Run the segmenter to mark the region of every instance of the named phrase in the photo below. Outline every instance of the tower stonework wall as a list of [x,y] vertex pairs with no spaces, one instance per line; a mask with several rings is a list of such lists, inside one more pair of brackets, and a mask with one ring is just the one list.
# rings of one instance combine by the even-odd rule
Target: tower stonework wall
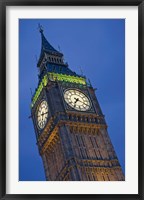
[[[79,181],[77,180],[86,181],[123,181],[124,177],[120,166],[112,145],[108,136],[106,130],[102,129],[101,131],[97,129],[89,130],[82,127],[81,128],[77,127],[71,127],[64,125],[59,128],[59,136],[52,141],[50,147],[48,147],[46,151],[42,157],[44,163],[47,180],[55,180],[60,181],[64,180],[69,181]],[[104,136],[103,140],[102,131]]]

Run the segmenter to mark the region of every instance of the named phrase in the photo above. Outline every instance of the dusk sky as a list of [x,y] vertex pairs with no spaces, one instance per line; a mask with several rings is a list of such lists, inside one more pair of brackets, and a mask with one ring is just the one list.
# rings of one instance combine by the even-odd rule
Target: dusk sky
[[65,61],[69,63],[69,68],[79,74],[81,74],[81,68],[85,76],[90,79],[93,87],[97,89],[96,94],[108,126],[108,132],[122,168],[125,173],[125,93],[125,19],[20,19],[19,22],[19,181],[44,181],[45,177],[43,165],[41,157],[40,157],[36,143],[35,133],[32,121],[29,117],[31,114],[30,108],[31,100],[31,89],[33,94],[38,83],[38,77],[37,60],[39,57],[41,49],[41,36],[38,30],[38,24],[40,23],[44,29],[44,34],[47,39],[54,48],[61,51],[64,55]]

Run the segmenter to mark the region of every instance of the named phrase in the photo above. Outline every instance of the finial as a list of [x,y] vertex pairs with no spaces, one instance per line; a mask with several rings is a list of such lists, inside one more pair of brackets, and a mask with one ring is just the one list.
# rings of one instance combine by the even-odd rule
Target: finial
[[89,86],[92,86],[89,78],[88,80]]
[[88,80],[89,84],[91,84],[89,77]]
[[58,45],[59,52],[61,52],[60,46]]
[[30,87],[31,98],[33,96],[32,89]]
[[81,67],[79,67],[80,69],[81,74],[83,77],[83,71]]
[[38,26],[39,32],[42,33],[43,33],[43,29],[44,30],[41,24],[39,22]]

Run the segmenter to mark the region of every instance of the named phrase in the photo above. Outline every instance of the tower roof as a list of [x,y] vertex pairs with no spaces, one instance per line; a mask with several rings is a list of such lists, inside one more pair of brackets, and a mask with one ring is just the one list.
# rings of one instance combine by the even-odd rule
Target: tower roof
[[63,55],[63,54],[56,50],[48,41],[45,37],[44,35],[42,26],[39,25],[39,30],[41,34],[41,51],[40,56],[38,62],[38,67],[44,55],[44,53],[56,55],[60,57],[64,56]]

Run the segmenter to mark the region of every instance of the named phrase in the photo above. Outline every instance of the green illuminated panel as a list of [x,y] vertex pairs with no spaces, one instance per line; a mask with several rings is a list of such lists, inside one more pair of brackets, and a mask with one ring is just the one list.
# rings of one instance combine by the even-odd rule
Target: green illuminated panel
[[80,84],[82,85],[86,85],[86,80],[84,78],[80,77],[73,76],[62,74],[52,73],[48,73],[48,74],[44,76],[36,91],[32,100],[31,108],[32,107],[33,107],[39,96],[44,86],[46,86],[48,82],[48,76],[50,80],[53,81],[57,81],[55,80],[69,82]]
[[38,87],[32,100],[31,108],[32,107],[33,107],[39,96],[44,86],[46,86],[48,82],[47,75],[45,75],[42,80]]
[[49,73],[49,77],[50,79],[56,81],[54,80],[62,81],[71,82],[85,85],[86,83],[85,79],[81,77],[72,76],[63,74],[51,73]]

